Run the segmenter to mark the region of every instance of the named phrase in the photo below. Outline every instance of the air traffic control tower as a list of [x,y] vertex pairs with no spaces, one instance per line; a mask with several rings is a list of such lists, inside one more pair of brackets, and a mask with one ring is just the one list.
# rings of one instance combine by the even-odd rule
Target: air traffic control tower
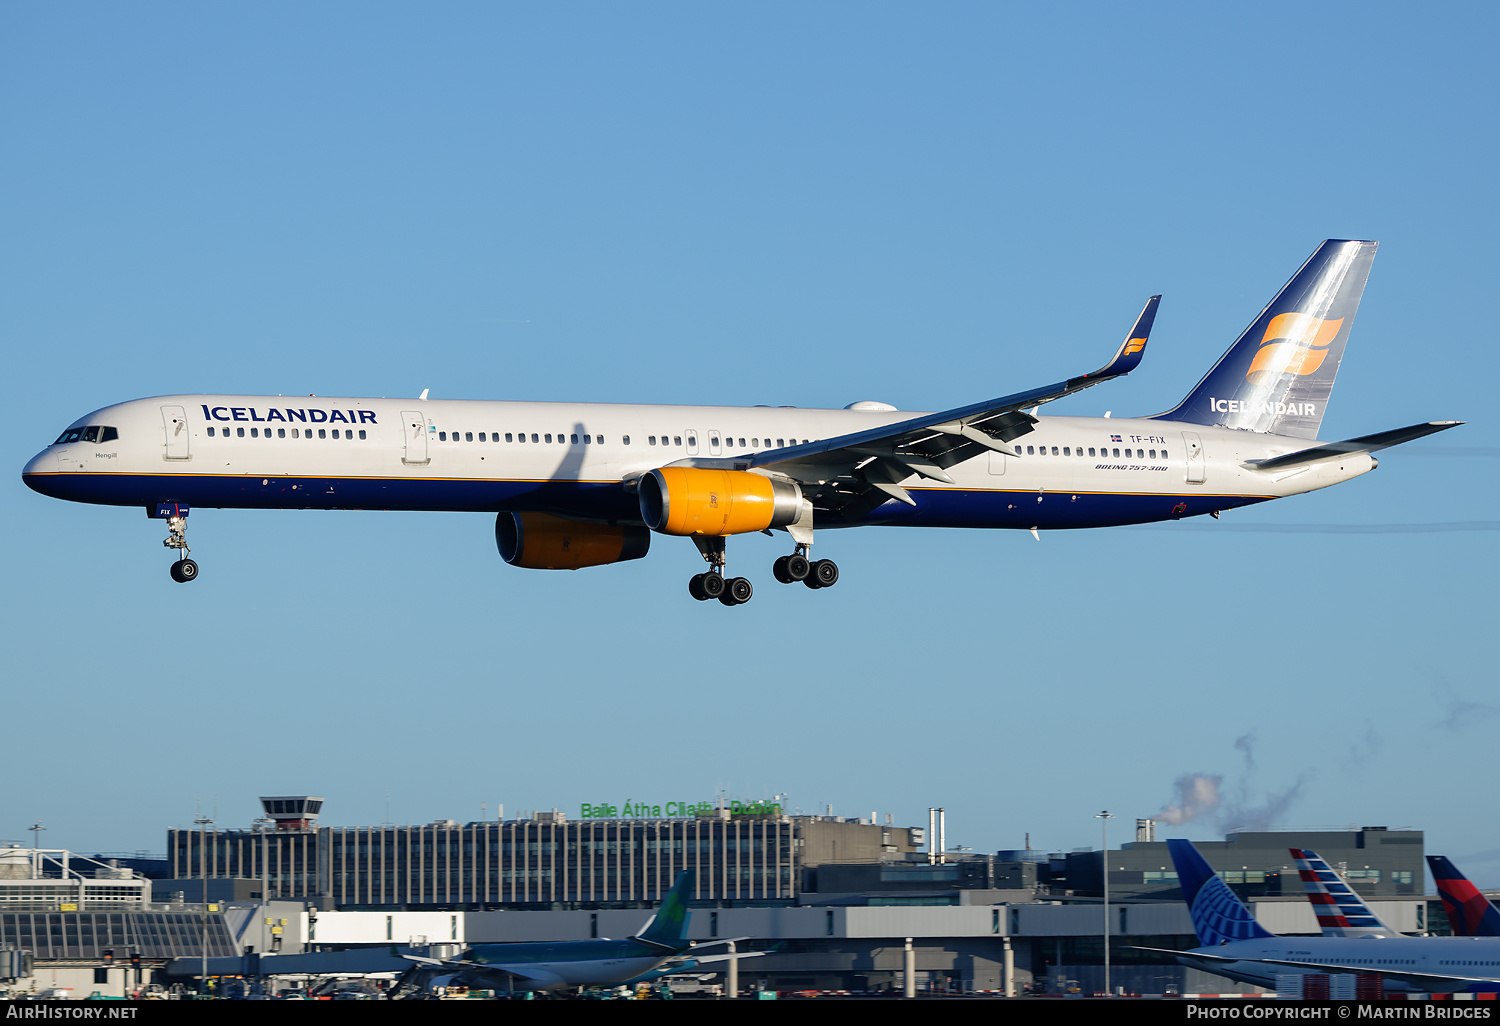
[[320,797],[308,796],[277,796],[260,798],[265,815],[274,822],[275,829],[280,832],[315,830],[324,799]]

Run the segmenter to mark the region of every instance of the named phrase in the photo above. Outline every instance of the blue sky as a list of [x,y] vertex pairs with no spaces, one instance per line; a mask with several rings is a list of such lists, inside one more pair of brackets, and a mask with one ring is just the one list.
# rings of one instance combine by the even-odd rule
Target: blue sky
[[[1165,834],[1209,839],[1238,824],[1415,826],[1480,881],[1500,886],[1500,847],[1488,795],[1500,766],[1493,654],[1497,435],[1493,407],[1495,9],[1491,5],[1299,4],[217,4],[61,4],[0,10],[3,340],[13,426],[2,442],[12,485],[0,491],[9,784],[0,838],[44,821],[46,843],[83,850],[162,850],[165,830],[205,813],[244,826],[260,794],[321,793],[329,824],[405,823],[592,803],[786,795],[789,806],[922,825],[929,804],[948,808],[949,841],[979,849],[1096,845],[1101,807],[1117,814],[1114,836],[1173,802],[1185,774],[1221,776],[1222,805]],[[194,511],[190,537],[204,573],[188,588],[169,581],[162,526],[137,510],[66,505],[25,490],[18,469],[76,416],[114,401],[179,391],[824,406],[874,398],[908,409],[943,409],[1091,370],[1110,354],[1148,294],[1165,294],[1146,361],[1134,375],[1054,405],[1056,414],[1151,414],[1175,404],[1321,240],[1331,236],[1383,242],[1322,433],[1336,439],[1432,419],[1466,419],[1467,427],[1383,454],[1379,471],[1344,486],[1201,523],[1048,535],[868,529],[819,537],[844,576],[829,592],[775,587],[767,570],[785,539],[735,539],[730,559],[759,589],[740,609],[692,602],[683,581],[702,564],[689,544],[660,538],[648,560],[570,574],[515,570],[494,554],[491,517],[453,514]]]

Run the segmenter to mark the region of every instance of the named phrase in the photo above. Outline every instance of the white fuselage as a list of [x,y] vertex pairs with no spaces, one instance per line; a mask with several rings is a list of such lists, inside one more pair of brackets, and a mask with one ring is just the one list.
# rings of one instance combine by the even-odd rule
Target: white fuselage
[[[26,482],[41,493],[78,501],[127,506],[169,502],[208,507],[547,511],[585,519],[638,522],[634,497],[622,484],[658,467],[686,460],[725,460],[909,420],[913,412],[506,402],[181,395],[138,400],[106,407],[73,423],[114,429],[108,441],[59,441],[41,451],[24,469]],[[948,469],[952,484],[914,476],[902,482],[917,505],[888,502],[857,522],[926,526],[1044,528],[1093,527],[1181,518],[1326,487],[1370,471],[1376,462],[1366,454],[1338,457],[1276,473],[1256,471],[1245,462],[1298,451],[1313,444],[1301,439],[1154,419],[1041,417],[1032,431],[1012,441],[1021,456],[986,452]],[[842,526],[839,520],[819,513],[819,526]]]
[[1228,942],[1220,946],[1195,949],[1205,954],[1242,959],[1234,963],[1193,959],[1193,952],[1183,952],[1181,962],[1233,979],[1275,989],[1277,976],[1341,971],[1325,968],[1296,968],[1264,960],[1316,963],[1320,966],[1339,966],[1352,973],[1428,974],[1455,977],[1451,985],[1437,983],[1420,985],[1388,977],[1385,984],[1387,990],[1421,992],[1450,992],[1464,989],[1472,982],[1500,980],[1500,938],[1469,937],[1309,938],[1276,937]]

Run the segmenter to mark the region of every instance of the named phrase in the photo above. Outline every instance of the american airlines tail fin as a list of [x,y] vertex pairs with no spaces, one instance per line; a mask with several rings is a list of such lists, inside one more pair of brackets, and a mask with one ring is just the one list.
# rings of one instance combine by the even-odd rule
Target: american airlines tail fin
[[1426,858],[1454,934],[1458,936],[1500,936],[1500,912],[1446,857],[1429,854]]
[[1288,850],[1294,859],[1323,936],[1328,937],[1394,937],[1401,936],[1378,919],[1365,903],[1331,867],[1312,850],[1292,848]]
[[1234,894],[1189,841],[1171,838],[1167,843],[1200,944],[1204,946],[1216,946],[1230,941],[1263,938],[1275,936],[1258,924],[1249,910]]
[[636,939],[650,945],[679,951],[687,947],[686,932],[689,916],[687,902],[695,875],[691,869],[680,872],[654,915],[643,927]]
[[1324,242],[1265,308],[1211,370],[1178,406],[1156,418],[1312,439],[1316,438],[1378,244],[1372,241],[1329,240]]

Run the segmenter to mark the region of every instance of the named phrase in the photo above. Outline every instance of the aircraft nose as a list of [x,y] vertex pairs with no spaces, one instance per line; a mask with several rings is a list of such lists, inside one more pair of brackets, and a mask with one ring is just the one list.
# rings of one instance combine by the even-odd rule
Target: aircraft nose
[[50,475],[58,473],[58,463],[56,455],[49,449],[41,452],[30,459],[23,469],[22,475],[24,483],[29,487],[43,494],[49,494],[44,483]]

